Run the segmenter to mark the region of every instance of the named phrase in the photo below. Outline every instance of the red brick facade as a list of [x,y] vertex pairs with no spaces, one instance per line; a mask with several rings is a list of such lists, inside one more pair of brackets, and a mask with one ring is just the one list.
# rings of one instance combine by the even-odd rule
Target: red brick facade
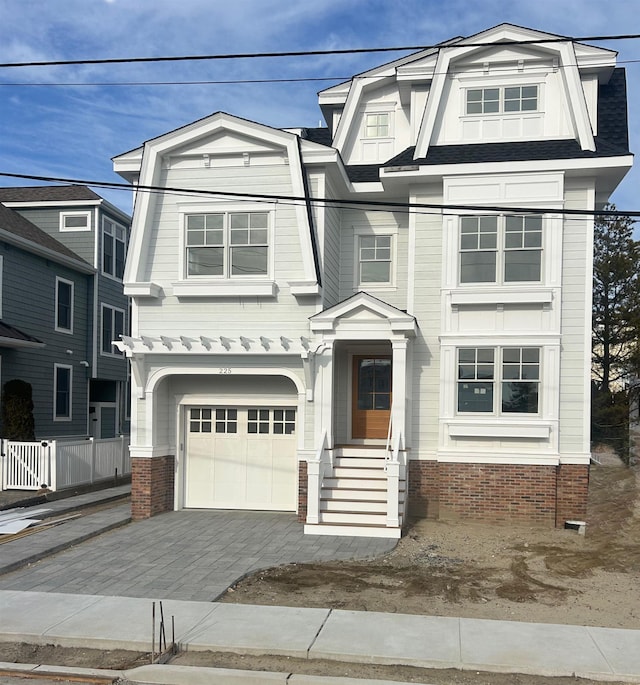
[[149,458],[131,458],[132,481],[131,492],[131,498],[132,520],[145,519],[160,513],[173,510],[174,506],[174,480],[175,468],[173,455]]
[[447,463],[413,460],[409,462],[408,485],[409,514],[413,516],[446,519],[472,519],[480,521],[509,522],[547,526],[563,526],[565,521],[572,519],[585,520],[590,467],[583,465],[540,466],[526,465]]
[[307,461],[300,461],[298,465],[298,513],[297,520],[302,523],[306,522],[308,495],[308,476]]

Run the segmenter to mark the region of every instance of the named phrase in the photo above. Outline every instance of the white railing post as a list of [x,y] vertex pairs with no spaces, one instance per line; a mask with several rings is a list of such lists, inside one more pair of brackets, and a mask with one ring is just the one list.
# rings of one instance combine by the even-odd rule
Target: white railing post
[[307,462],[307,478],[308,482],[307,503],[307,513],[306,522],[310,524],[315,524],[319,523],[320,488],[322,464],[320,460],[316,459]]
[[120,434],[120,476],[123,477],[125,473],[125,442],[124,435]]
[[96,444],[94,438],[90,436],[89,440],[91,445],[90,456],[90,483],[92,484],[94,483],[96,467]]
[[386,471],[387,475],[387,527],[399,527],[400,523],[399,510],[399,486],[401,465],[400,460],[400,452],[403,445],[403,433],[401,429],[393,439],[393,448],[390,457],[387,453]]
[[53,492],[57,491],[57,440],[49,441],[48,447],[49,451],[49,487]]

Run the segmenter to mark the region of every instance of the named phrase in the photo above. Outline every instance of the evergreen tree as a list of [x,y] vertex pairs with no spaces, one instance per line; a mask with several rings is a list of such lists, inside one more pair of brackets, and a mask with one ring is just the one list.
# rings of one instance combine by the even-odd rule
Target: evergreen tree
[[8,440],[23,441],[31,441],[35,440],[33,411],[34,407],[32,399],[32,388],[30,383],[17,379],[6,382],[2,393],[1,406],[3,429],[3,437]]

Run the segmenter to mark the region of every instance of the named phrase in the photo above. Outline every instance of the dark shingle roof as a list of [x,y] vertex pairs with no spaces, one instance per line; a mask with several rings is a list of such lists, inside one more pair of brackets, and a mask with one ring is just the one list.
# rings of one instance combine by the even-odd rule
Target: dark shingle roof
[[7,231],[21,238],[29,241],[39,246],[53,251],[65,257],[73,259],[85,266],[89,267],[90,265],[73,251],[39,228],[16,212],[0,203],[0,230]]
[[332,138],[330,130],[326,127],[321,127],[317,128],[304,128],[304,138],[313,142],[330,147],[332,143]]
[[38,339],[0,320],[0,347],[3,346],[3,341],[13,340],[36,344],[39,345],[43,345],[44,343]]
[[578,142],[573,139],[454,144],[430,146],[426,157],[414,160],[415,146],[408,148],[390,160],[380,165],[352,165],[347,167],[347,174],[352,182],[378,181],[378,168],[385,167],[418,165],[435,165],[525,161],[529,160],[538,161],[564,159],[581,159],[629,155],[625,68],[615,68],[608,84],[600,86],[598,102],[598,134],[595,138],[596,148],[594,152],[582,150]]
[[99,195],[86,186],[78,185],[70,185],[68,186],[46,186],[14,187],[0,188],[0,202],[45,202],[50,201],[54,202],[75,201],[82,200],[93,201],[102,199]]

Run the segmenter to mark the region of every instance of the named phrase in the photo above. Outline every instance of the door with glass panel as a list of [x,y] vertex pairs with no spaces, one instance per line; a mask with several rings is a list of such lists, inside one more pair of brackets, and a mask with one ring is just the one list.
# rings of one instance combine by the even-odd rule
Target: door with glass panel
[[352,439],[383,439],[387,438],[391,411],[391,395],[392,365],[390,356],[354,356],[353,361],[352,402]]

